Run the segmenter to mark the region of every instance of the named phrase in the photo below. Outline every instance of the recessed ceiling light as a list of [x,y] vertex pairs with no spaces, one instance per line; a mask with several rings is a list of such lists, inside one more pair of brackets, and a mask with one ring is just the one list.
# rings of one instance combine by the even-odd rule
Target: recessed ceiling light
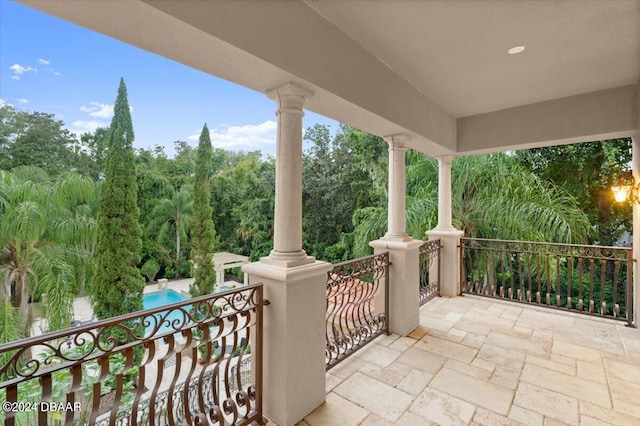
[[513,55],[518,54],[524,51],[525,50],[525,46],[521,46],[521,45],[519,46],[515,46],[511,48],[508,50],[508,54]]

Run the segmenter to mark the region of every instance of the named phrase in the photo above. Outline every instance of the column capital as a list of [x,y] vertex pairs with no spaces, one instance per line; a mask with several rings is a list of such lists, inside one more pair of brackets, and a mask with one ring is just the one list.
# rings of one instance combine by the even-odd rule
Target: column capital
[[445,155],[434,157],[438,160],[443,163],[447,164],[451,164],[451,163],[456,157],[455,155],[447,154],[449,155]]
[[389,145],[389,149],[406,150],[407,148],[407,144],[411,139],[410,135],[404,134],[395,134],[393,135],[384,136],[383,138]]
[[290,99],[299,100],[301,109],[304,102],[312,98],[314,94],[312,91],[290,82],[288,82],[280,86],[267,90],[266,93],[269,98],[275,100],[279,103],[286,99]]

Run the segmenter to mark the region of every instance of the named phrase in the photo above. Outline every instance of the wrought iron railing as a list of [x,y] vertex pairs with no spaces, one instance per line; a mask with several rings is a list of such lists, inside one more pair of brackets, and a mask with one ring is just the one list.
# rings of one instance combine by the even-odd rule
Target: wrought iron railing
[[440,279],[441,263],[440,259],[441,239],[427,241],[419,247],[419,267],[420,279],[419,283],[420,289],[420,307],[427,302],[440,294]]
[[125,315],[10,343],[0,345],[0,420],[6,425],[204,425],[236,425],[263,424],[267,421],[262,417],[262,340],[263,288],[261,283],[239,289],[200,297],[157,308]]
[[461,243],[461,290],[465,293],[505,299],[591,315],[596,315],[626,321],[631,326],[633,321],[632,288],[632,248],[560,244],[462,238]]
[[389,252],[365,257],[337,264],[328,272],[327,281],[326,347],[326,370],[330,369],[360,349],[383,333],[389,334],[388,322],[389,292]]

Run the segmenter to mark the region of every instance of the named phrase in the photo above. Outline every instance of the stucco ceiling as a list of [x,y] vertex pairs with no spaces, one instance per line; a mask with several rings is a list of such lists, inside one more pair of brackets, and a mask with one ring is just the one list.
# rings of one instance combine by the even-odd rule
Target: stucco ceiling
[[[38,9],[198,69],[264,93],[288,81],[306,87],[316,94],[304,107],[379,136],[403,133],[410,137],[410,146],[433,156],[494,151],[631,135],[638,127],[638,84],[640,80],[640,0],[551,0],[547,1],[443,0],[317,0],[295,1],[284,0],[208,1],[144,0],[113,1],[93,0],[17,0]],[[507,55],[508,48],[524,44],[526,51],[517,55]]]
[[[307,0],[308,4],[406,80],[456,117],[460,117],[636,83],[640,80],[640,2],[632,0],[526,1],[429,0],[425,1],[341,1]],[[527,47],[522,54],[509,55],[506,50],[519,44]]]

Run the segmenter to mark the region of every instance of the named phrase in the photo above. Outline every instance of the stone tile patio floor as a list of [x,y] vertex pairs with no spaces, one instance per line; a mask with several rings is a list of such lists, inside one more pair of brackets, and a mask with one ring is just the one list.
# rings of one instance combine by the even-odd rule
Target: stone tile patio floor
[[366,426],[401,425],[411,426],[437,424],[444,425],[478,424],[483,425],[640,425],[640,330],[625,327],[624,323],[471,296],[452,298],[435,298],[420,309],[420,325],[408,338],[396,335],[382,336],[328,372],[326,402],[300,422],[298,426],[334,425],[339,426],[359,425]]

